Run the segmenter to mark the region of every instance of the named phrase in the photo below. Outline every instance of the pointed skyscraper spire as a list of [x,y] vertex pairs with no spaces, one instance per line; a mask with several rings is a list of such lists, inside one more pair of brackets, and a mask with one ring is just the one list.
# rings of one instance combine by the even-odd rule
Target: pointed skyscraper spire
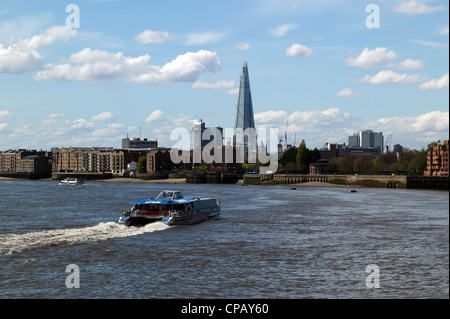
[[239,95],[238,100],[237,111],[235,123],[235,128],[241,128],[244,132],[247,128],[251,128],[255,129],[254,117],[252,101],[250,86],[249,76],[247,62],[245,61],[242,68],[242,73],[240,79]]

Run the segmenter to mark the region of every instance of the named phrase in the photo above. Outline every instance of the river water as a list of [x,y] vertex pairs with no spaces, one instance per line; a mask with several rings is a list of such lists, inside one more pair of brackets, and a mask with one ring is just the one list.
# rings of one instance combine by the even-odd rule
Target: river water
[[[449,298],[449,192],[394,189],[358,188],[356,193],[349,193],[347,188],[333,187],[299,187],[293,190],[285,186],[260,186],[185,184],[109,183],[92,182],[79,186],[64,186],[52,181],[0,181],[0,298],[230,298],[445,298]],[[220,218],[196,225],[170,227],[158,222],[139,228],[122,226],[116,223],[122,210],[130,208],[129,201],[155,196],[163,189],[178,189],[187,194],[205,195],[219,198],[223,206]],[[366,270],[367,265],[376,265],[379,272],[371,272]],[[79,283],[79,288],[68,288],[68,283]],[[78,270],[65,269],[75,264]],[[367,287],[378,282],[379,288]]]

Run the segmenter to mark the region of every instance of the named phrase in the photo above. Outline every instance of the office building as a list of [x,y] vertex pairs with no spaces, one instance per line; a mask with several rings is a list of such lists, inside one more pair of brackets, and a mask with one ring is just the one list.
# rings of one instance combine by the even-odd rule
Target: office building
[[126,138],[122,139],[122,149],[126,150],[127,149],[143,149],[147,148],[148,149],[153,148],[157,148],[159,143],[155,140],[149,140],[146,138],[143,139],[139,138],[135,138],[131,139],[127,136]]
[[384,150],[384,138],[382,132],[374,132],[371,130],[363,130],[365,131],[356,132],[352,135],[348,137],[348,147],[351,153],[371,154],[376,155],[381,155]]

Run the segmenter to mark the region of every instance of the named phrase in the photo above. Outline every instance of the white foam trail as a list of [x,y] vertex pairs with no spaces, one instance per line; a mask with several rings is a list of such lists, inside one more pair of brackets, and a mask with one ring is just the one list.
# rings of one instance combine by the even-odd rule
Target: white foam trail
[[164,230],[171,227],[163,223],[159,222],[148,224],[143,227],[127,227],[124,225],[120,225],[114,222],[106,222],[91,227],[72,229],[50,230],[38,232],[32,232],[20,234],[4,234],[0,235],[0,255],[17,253],[26,250],[30,250],[38,248],[64,244],[75,244],[80,243],[102,241],[114,238],[128,237],[156,231]]

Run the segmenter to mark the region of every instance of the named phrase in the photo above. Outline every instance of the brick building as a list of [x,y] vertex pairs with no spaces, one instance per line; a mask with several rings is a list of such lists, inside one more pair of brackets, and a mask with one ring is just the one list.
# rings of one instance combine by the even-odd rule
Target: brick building
[[429,150],[427,156],[427,169],[424,173],[425,176],[449,176],[449,156],[448,139],[440,145],[435,145],[432,150]]
[[0,173],[30,173],[34,175],[43,176],[49,175],[51,170],[51,152],[31,150],[12,150],[0,152]]

